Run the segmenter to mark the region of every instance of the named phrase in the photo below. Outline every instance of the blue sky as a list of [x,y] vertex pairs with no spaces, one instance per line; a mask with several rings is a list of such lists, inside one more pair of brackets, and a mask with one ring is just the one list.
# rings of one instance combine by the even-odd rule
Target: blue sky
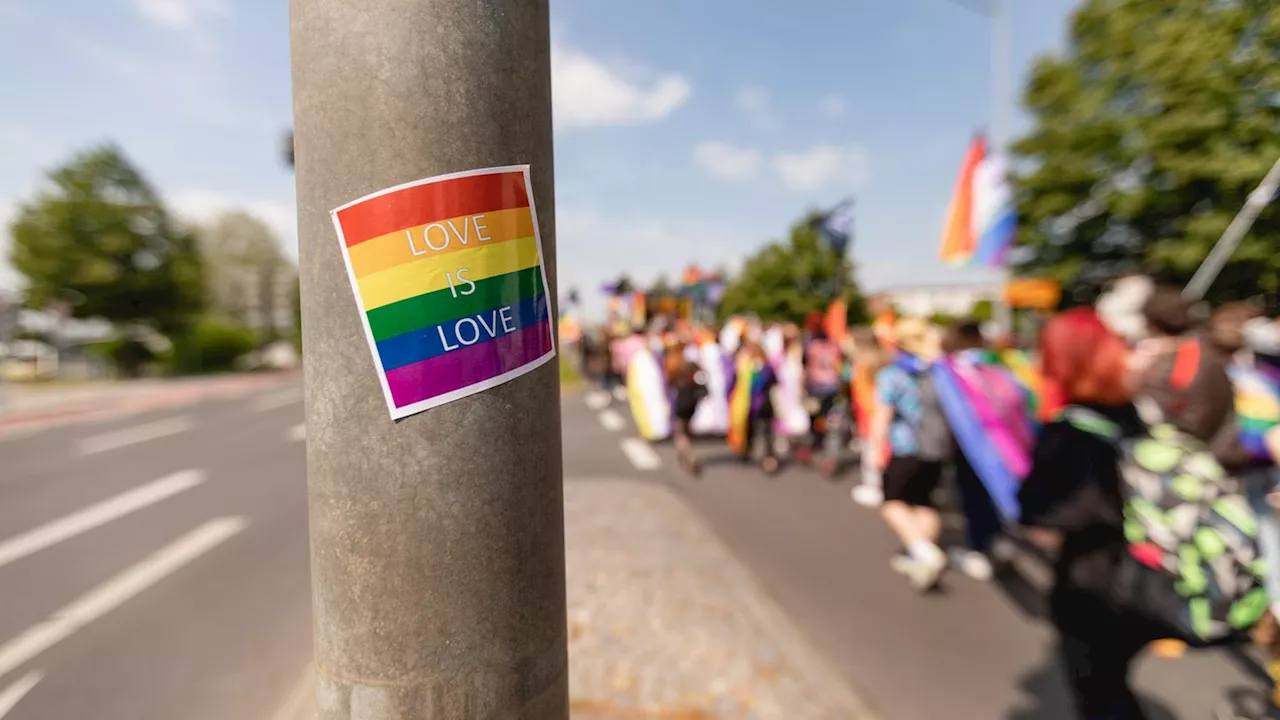
[[[764,242],[781,237],[803,211],[857,195],[855,257],[865,287],[974,280],[982,276],[941,267],[935,250],[946,204],[966,142],[991,116],[988,20],[964,6],[982,6],[986,0],[825,0],[749,4],[725,0],[552,0],[558,232],[562,287],[577,286],[592,300],[600,283],[624,271],[644,280],[663,272],[675,275],[689,262],[734,265]],[[269,221],[295,253],[293,177],[281,164],[280,138],[291,123],[287,2],[278,0],[0,0],[0,65],[11,69],[0,89],[0,220],[36,188],[44,170],[96,141],[116,141],[137,162],[179,215],[199,221],[231,207],[244,207]],[[1072,0],[1013,0],[1013,61],[1019,86],[1034,56],[1059,48]],[[0,288],[20,282],[7,268],[0,268]]]

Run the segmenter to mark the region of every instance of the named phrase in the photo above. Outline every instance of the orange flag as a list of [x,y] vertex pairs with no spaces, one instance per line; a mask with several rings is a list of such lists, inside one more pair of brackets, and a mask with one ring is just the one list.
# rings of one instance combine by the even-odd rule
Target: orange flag
[[976,170],[986,157],[986,147],[984,139],[980,135],[973,140],[966,153],[949,208],[940,251],[940,257],[944,262],[954,265],[963,265],[968,264],[977,248],[977,244],[973,229],[973,181]]

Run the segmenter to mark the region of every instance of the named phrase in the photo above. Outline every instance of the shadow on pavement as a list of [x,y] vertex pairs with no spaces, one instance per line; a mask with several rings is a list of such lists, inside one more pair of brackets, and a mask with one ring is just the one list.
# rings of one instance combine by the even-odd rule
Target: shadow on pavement
[[[1055,653],[1049,657],[1042,666],[1036,668],[1019,678],[1018,685],[1025,696],[1021,703],[1006,715],[1006,720],[1072,720],[1076,717],[1073,705],[1065,683],[1065,674]],[[1147,720],[1178,720],[1178,716],[1167,706],[1149,697],[1139,695]]]

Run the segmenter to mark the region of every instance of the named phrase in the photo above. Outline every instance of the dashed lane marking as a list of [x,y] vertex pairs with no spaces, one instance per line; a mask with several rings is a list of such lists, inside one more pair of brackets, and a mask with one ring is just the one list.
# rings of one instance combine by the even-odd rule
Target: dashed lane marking
[[79,443],[79,455],[89,455],[112,450],[184,432],[194,427],[189,416],[180,416],[134,426],[82,439]]
[[0,693],[0,719],[4,718],[40,681],[43,677],[43,672],[33,671],[23,677]]
[[204,472],[195,469],[181,471],[128,491],[26,532],[0,543],[0,567],[30,555],[197,486],[205,480]]
[[0,676],[7,674],[139,594],[242,531],[249,523],[244,517],[223,517],[209,521],[108,580],[52,614],[48,618],[0,646]]
[[610,409],[606,409],[599,413],[599,421],[604,428],[612,432],[618,432],[622,430],[626,427],[626,423],[623,417],[617,412]]
[[601,390],[596,390],[585,394],[584,401],[588,408],[592,410],[600,410],[608,406],[611,402],[611,398],[608,392]]
[[640,470],[648,471],[655,470],[661,467],[661,459],[653,449],[643,440],[639,438],[626,438],[621,441],[621,448],[633,466]]

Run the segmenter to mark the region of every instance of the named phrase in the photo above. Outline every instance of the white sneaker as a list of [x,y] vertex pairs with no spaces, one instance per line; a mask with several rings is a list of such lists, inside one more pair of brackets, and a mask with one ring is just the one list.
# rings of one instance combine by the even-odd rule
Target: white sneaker
[[890,558],[889,565],[891,570],[895,573],[903,575],[909,575],[915,562],[907,553],[896,553]]
[[879,507],[883,502],[883,490],[879,487],[863,484],[859,484],[854,486],[851,490],[851,497],[854,502],[864,507],[873,508]]
[[972,579],[980,581],[987,581],[993,576],[992,564],[985,554],[972,550],[958,549],[951,552],[951,561],[963,574]]
[[930,590],[936,586],[947,565],[945,555],[939,550],[926,560],[911,559],[911,565],[907,575],[912,586],[917,590],[923,592]]

